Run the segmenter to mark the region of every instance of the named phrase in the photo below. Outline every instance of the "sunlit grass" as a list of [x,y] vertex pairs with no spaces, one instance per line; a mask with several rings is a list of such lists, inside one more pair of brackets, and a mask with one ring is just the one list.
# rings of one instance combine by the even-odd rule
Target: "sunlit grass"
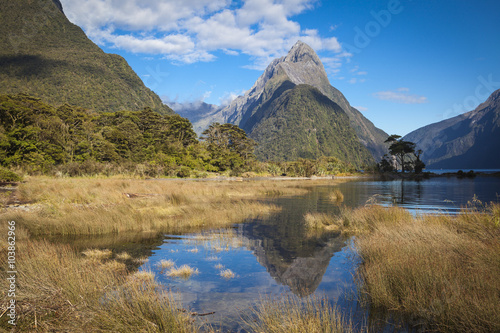
[[179,267],[174,267],[170,268],[168,272],[166,274],[167,276],[176,278],[176,277],[184,279],[188,279],[193,275],[199,274],[199,272],[197,268],[193,268],[188,265],[183,265]]
[[131,255],[126,252],[122,252],[122,253],[116,255],[116,259],[121,260],[128,260],[132,259]]
[[[359,276],[362,294],[366,296],[372,307],[396,312],[421,319],[433,329],[445,332],[500,332],[500,251],[499,204],[490,204],[484,212],[471,209],[464,210],[458,216],[430,215],[415,218],[399,210],[376,207],[358,209],[348,214],[350,218],[357,216],[356,229],[365,231],[356,238],[355,244],[363,263],[359,270]],[[365,227],[359,226],[361,222],[367,223]]]
[[224,269],[226,270],[221,270],[219,275],[224,278],[226,279],[230,279],[235,277],[235,273],[229,269]]
[[108,249],[101,250],[99,249],[89,249],[83,252],[82,252],[86,257],[90,259],[94,259],[98,260],[107,259],[111,257],[112,253],[112,251]]
[[345,321],[335,307],[331,306],[328,300],[323,298],[309,297],[302,299],[295,296],[283,296],[279,298],[271,298],[263,299],[257,306],[252,316],[246,321],[252,332],[281,333],[327,332],[332,333],[343,333],[354,332],[351,324]]
[[278,190],[280,195],[302,194],[307,191],[297,183],[264,181],[260,182],[197,182],[102,178],[64,178],[30,177],[27,182],[20,184],[17,195],[21,200],[37,203],[33,208],[25,211],[10,211],[6,214],[7,218],[15,220],[33,235],[95,235],[113,233],[138,232],[144,233],[157,232],[199,231],[200,229],[223,227],[240,222],[247,218],[257,217],[279,211],[277,206],[260,202],[255,200],[268,196],[271,191],[275,196]]
[[137,271],[130,276],[130,278],[137,281],[146,282],[153,282],[155,279],[155,275],[153,272],[149,271]]
[[166,259],[162,259],[158,264],[158,265],[162,270],[171,268],[172,267],[176,264],[175,263],[173,260],[169,259],[165,260]]
[[[23,332],[101,332],[105,331],[124,332],[196,332],[190,317],[179,311],[180,306],[173,300],[172,295],[164,291],[154,280],[154,276],[149,272],[138,272],[128,276],[123,263],[107,259],[102,260],[94,256],[92,260],[72,250],[69,246],[51,244],[45,241],[35,241],[22,239],[17,244],[16,266],[18,273],[17,279],[16,300],[17,322],[16,331]],[[11,328],[7,323],[7,316],[0,318],[0,328]],[[0,286],[3,290],[8,290],[7,279],[1,279]],[[2,312],[6,309],[2,303]],[[2,248],[1,255],[5,254]]]

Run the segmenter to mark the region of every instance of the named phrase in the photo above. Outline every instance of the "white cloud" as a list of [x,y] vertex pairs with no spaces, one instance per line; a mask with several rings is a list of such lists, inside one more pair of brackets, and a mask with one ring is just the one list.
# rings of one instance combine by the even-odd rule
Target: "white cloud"
[[354,108],[362,112],[364,112],[368,111],[368,108],[361,106],[355,106]]
[[[241,5],[236,7],[232,0],[65,0],[61,0],[65,12],[70,20],[83,28],[92,40],[99,44],[141,54],[159,54],[170,60],[188,63],[203,61],[211,61],[215,59],[214,52],[220,50],[228,54],[236,55],[241,53],[249,55],[254,63],[248,67],[263,69],[271,59],[284,55],[295,42],[300,39],[317,51],[342,52],[342,48],[336,37],[321,37],[315,29],[303,29],[298,22],[291,20],[293,16],[313,8],[317,0],[247,0]],[[337,55],[343,57],[349,55]]]
[[377,92],[373,94],[374,97],[379,99],[398,103],[407,104],[420,104],[428,102],[427,97],[423,96],[409,94],[409,88],[399,88],[394,91],[385,91]]
[[242,91],[236,92],[226,92],[223,96],[219,98],[220,106],[223,107],[228,105],[235,99],[241,95],[242,95],[246,92],[243,90]]

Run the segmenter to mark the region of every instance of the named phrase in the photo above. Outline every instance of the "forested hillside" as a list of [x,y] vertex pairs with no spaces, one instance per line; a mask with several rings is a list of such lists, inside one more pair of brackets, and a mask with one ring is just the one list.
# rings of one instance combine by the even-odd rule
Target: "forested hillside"
[[89,39],[79,27],[69,22],[61,9],[59,1],[47,0],[18,0],[14,1],[0,0],[1,17],[0,34],[0,93],[23,93],[42,98],[49,103],[56,105],[67,103],[80,106],[100,112],[106,112],[124,110],[139,110],[147,106],[160,113],[173,113],[171,109],[164,105],[158,96],[144,85],[142,81],[121,56],[105,53]]
[[302,158],[316,159],[322,156],[329,156],[353,163],[359,166],[368,164],[374,161],[368,150],[360,143],[355,131],[351,128],[348,117],[338,105],[333,102],[314,87],[307,85],[295,85],[288,80],[275,88],[278,93],[272,90],[269,94],[279,96],[271,98],[260,106],[252,116],[246,121],[245,125],[249,130],[249,136],[260,144],[256,149],[257,157],[264,160],[273,160],[290,161]]
[[122,111],[99,113],[67,104],[55,107],[29,95],[0,95],[0,170],[7,168],[30,174],[45,174],[67,176],[90,175],[132,174],[143,177],[205,177],[209,174],[241,175],[246,172],[277,175],[300,176],[335,174],[355,171],[353,166],[333,157],[315,160],[305,159],[289,162],[257,162],[254,156],[255,142],[246,136],[245,132],[233,124],[212,124],[199,141],[188,120],[177,115],[161,115],[149,108],[138,111]]

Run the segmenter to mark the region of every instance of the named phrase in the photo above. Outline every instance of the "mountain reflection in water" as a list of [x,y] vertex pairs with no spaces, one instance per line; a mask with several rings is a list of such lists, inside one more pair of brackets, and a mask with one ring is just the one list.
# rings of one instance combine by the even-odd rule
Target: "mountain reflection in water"
[[275,203],[283,207],[282,211],[266,219],[249,222],[238,227],[238,234],[249,240],[249,248],[254,254],[258,262],[265,267],[273,279],[279,283],[289,287],[291,292],[299,296],[307,296],[313,293],[318,287],[334,253],[339,252],[345,245],[345,238],[335,233],[313,233],[305,226],[304,215],[309,212],[326,211],[335,212],[339,210],[338,206],[327,202],[327,191],[315,190],[305,196],[300,197],[300,201],[296,198],[279,198]]

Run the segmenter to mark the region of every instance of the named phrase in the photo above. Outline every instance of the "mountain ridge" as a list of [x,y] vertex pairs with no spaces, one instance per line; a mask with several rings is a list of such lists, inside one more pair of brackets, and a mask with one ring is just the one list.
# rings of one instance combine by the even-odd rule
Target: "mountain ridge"
[[2,24],[0,28],[0,67],[0,92],[7,94],[25,93],[45,100],[49,103],[55,105],[69,104],[76,105],[100,112],[126,110],[139,110],[145,107],[150,107],[159,113],[170,114],[174,112],[162,103],[161,99],[147,87],[121,56],[113,54],[106,54],[86,36],[82,29],[70,22],[64,14],[62,5],[59,0],[44,0],[34,1],[22,0],[14,1],[0,0],[2,11]]
[[230,104],[208,115],[202,119],[194,120],[194,127],[198,130],[202,129],[212,122],[229,122],[237,125],[244,129],[251,136],[251,128],[254,123],[247,123],[256,111],[269,98],[268,93],[287,80],[296,85],[307,84],[317,89],[343,110],[347,114],[350,125],[355,131],[359,140],[370,152],[377,161],[387,152],[384,142],[388,135],[383,131],[377,128],[356,109],[351,107],[344,95],[330,84],[323,64],[313,49],[302,41],[298,41],[291,49],[287,55],[273,60],[267,67],[251,88],[242,95],[233,100]]
[[415,142],[418,149],[423,149],[422,160],[426,163],[428,168],[450,168],[454,169],[461,168],[479,169],[500,168],[500,158],[497,153],[500,149],[500,89],[492,93],[485,102],[481,103],[476,109],[449,119],[425,126],[406,135],[403,139],[409,141]]

